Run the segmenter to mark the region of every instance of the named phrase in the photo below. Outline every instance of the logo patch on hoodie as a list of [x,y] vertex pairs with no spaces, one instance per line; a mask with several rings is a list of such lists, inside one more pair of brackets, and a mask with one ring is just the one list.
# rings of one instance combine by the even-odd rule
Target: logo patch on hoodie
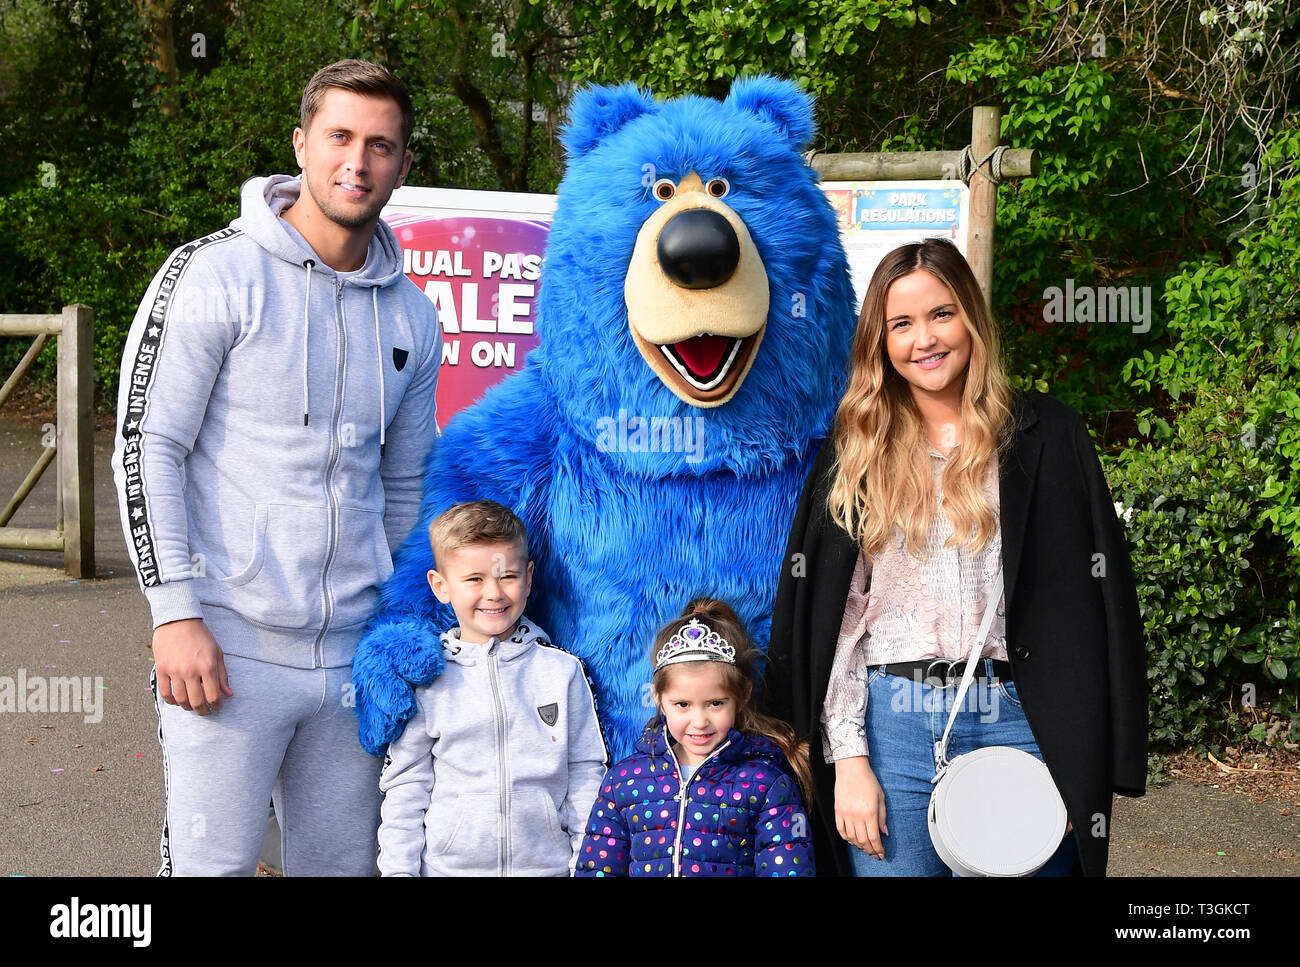
[[554,726],[558,719],[558,703],[551,703],[546,705],[537,707],[537,710],[543,722],[548,726]]
[[392,351],[393,361],[397,371],[402,371],[407,361],[410,351],[394,347]]

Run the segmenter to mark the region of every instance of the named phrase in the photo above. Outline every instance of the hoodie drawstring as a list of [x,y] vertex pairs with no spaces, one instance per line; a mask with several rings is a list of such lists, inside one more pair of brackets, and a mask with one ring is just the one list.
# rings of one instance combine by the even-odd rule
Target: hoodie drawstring
[[378,286],[371,286],[373,315],[375,332],[379,379],[378,410],[379,421],[380,455],[382,459],[385,445],[385,404],[384,357],[381,339],[377,300]]
[[303,376],[304,418],[303,425],[307,426],[309,422],[309,400],[308,367],[310,344],[309,338],[310,328],[310,291],[312,271],[315,264],[314,260],[308,259],[303,262],[306,273],[306,291],[304,303],[304,327]]

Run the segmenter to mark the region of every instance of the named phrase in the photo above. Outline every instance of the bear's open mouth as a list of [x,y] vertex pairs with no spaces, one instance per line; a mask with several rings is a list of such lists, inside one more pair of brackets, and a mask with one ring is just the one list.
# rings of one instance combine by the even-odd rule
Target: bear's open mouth
[[[762,334],[762,329],[749,336],[738,338],[706,333],[673,343],[652,344],[642,340],[633,327],[633,334],[644,352],[654,353],[646,356],[667,384],[676,383],[682,396],[697,405],[714,405],[728,398],[744,375]],[[656,357],[660,361],[657,366],[652,362]]]
[[724,380],[735,362],[744,340],[710,334],[705,334],[685,340],[658,347],[677,373],[696,390],[707,391],[714,389]]

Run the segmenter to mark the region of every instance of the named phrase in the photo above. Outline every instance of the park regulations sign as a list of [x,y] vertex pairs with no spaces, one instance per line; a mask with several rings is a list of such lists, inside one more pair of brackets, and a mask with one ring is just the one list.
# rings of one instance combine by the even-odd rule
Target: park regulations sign
[[859,309],[875,269],[884,256],[897,247],[937,236],[950,239],[966,257],[970,193],[968,186],[958,178],[934,181],[830,182],[822,185],[835,210],[842,241],[849,262],[856,299],[855,310]]
[[[540,342],[535,327],[544,249],[557,199],[552,195],[403,186],[394,192],[382,215],[404,249],[404,272],[437,307],[443,331],[443,357],[438,388],[438,421],[442,427],[456,413],[480,399],[486,390],[523,366],[525,355]],[[826,183],[822,186],[833,206],[851,271],[858,306],[878,262],[896,246],[935,236],[949,238],[966,254],[970,191],[962,181],[953,179],[936,181]]]

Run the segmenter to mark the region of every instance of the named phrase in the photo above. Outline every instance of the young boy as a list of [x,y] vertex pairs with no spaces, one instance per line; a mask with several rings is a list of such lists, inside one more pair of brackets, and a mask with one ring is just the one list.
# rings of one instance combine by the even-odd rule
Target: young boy
[[447,666],[437,679],[416,691],[417,711],[386,755],[379,786],[384,795],[379,833],[379,868],[383,876],[493,875],[562,876],[570,873],[605,769],[606,751],[597,720],[593,696],[579,659],[553,646],[543,631],[523,617],[533,575],[524,524],[504,506],[489,500],[458,504],[435,519],[428,529],[436,568],[427,573],[433,595],[453,609],[459,625],[441,635]]

